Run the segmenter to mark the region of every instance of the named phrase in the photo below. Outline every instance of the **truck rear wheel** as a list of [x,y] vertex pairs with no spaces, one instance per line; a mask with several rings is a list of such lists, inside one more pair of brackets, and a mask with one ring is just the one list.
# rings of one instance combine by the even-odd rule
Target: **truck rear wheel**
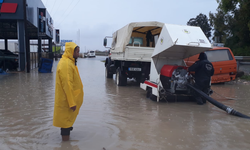
[[126,86],[127,82],[127,78],[126,74],[124,74],[122,73],[120,68],[118,68],[116,72],[116,84],[119,86]]
[[105,74],[106,78],[113,78],[113,75],[114,74],[110,73],[110,66],[108,65],[106,65]]

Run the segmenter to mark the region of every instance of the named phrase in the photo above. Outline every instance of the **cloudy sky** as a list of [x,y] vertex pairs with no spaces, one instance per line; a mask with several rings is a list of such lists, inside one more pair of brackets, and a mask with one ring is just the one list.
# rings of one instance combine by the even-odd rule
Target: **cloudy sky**
[[[80,45],[82,53],[86,50],[106,50],[103,46],[103,37],[110,35],[130,22],[153,21],[157,21],[165,23],[174,24],[186,25],[190,18],[195,18],[200,12],[208,16],[209,12],[215,13],[218,5],[216,0],[69,0],[42,0],[44,4],[54,21],[54,28],[60,30],[61,39],[72,40]],[[77,36],[80,29],[80,38]]]

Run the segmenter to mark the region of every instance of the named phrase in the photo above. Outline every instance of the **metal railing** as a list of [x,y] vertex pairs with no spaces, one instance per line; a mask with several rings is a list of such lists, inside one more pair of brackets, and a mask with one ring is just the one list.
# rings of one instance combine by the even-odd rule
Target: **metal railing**
[[39,64],[38,55],[38,53],[36,52],[31,52],[30,55],[30,68],[31,70],[37,68]]
[[237,62],[238,61],[249,61],[250,63],[250,56],[234,56]]

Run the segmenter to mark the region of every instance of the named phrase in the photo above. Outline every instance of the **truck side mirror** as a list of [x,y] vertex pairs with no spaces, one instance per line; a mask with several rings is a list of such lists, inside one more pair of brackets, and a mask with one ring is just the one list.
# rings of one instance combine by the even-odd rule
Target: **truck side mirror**
[[104,38],[104,41],[103,44],[105,48],[107,45],[107,38]]

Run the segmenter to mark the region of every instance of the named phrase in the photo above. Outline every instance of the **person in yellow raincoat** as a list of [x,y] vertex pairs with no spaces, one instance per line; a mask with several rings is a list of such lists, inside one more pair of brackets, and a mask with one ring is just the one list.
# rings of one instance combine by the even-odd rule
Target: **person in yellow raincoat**
[[67,141],[69,140],[70,132],[73,128],[73,125],[79,112],[79,110],[83,102],[83,95],[84,95],[82,82],[81,81],[77,66],[76,65],[76,60],[79,56],[79,48],[75,43],[71,42],[67,42],[65,45],[65,51],[63,55],[58,64],[56,74],[55,96],[54,111],[53,121],[53,125],[61,128],[61,132],[62,138],[63,141]]

